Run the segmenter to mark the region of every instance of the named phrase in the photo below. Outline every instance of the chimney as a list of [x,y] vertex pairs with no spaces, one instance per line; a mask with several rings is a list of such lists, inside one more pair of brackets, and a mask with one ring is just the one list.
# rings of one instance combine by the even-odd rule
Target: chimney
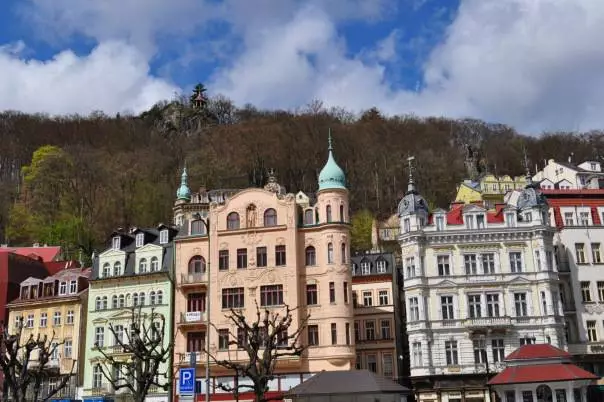
[[40,244],[38,243],[33,243],[33,247],[36,248],[40,247]]

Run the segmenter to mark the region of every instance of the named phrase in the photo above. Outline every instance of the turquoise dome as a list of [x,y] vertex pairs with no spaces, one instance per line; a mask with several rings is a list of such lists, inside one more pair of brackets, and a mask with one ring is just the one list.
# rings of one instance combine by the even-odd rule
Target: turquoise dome
[[181,184],[177,191],[176,196],[178,200],[183,200],[190,201],[191,195],[190,188],[189,190],[188,183],[188,177],[187,172],[185,167],[181,176]]
[[328,146],[329,153],[327,162],[320,173],[318,182],[319,186],[319,190],[334,189],[346,189],[346,178],[344,172],[336,162],[333,156],[331,133],[329,135],[329,148]]

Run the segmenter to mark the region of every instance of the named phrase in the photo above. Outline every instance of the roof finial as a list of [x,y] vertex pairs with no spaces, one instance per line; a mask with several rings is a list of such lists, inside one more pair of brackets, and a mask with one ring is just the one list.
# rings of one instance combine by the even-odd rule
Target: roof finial
[[328,128],[328,150],[331,151],[332,151],[332,143],[331,128]]
[[529,162],[527,154],[526,147],[523,147],[524,163],[525,172],[526,176],[527,184],[531,184],[532,182],[532,177],[530,173],[530,169]]
[[408,193],[416,191],[413,177],[413,171],[414,169],[413,162],[416,158],[414,156],[410,156],[406,159],[408,160],[409,178],[408,185]]

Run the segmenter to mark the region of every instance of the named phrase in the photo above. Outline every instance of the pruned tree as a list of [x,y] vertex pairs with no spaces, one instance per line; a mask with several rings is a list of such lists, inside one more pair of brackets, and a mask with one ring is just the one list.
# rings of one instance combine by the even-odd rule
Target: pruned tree
[[[299,323],[296,329],[294,320],[296,308],[290,308],[287,304],[281,313],[265,309],[261,309],[256,302],[256,312],[255,319],[248,320],[243,310],[230,309],[229,314],[225,315],[231,325],[227,346],[234,346],[238,349],[246,352],[247,360],[219,359],[209,351],[204,350],[215,364],[234,372],[236,379],[247,378],[252,381],[252,385],[236,383],[234,387],[224,384],[219,384],[220,388],[227,392],[232,392],[237,396],[244,390],[254,392],[256,402],[267,402],[273,400],[280,400],[280,398],[265,398],[269,382],[274,379],[274,373],[279,360],[301,356],[308,347],[301,342],[301,336],[307,325],[310,314],[300,318]],[[217,330],[214,324],[210,324]]]
[[[54,334],[50,338],[46,335],[39,335],[30,334],[24,341],[22,325],[17,326],[16,333],[10,334],[7,327],[3,325],[3,329],[0,332],[0,368],[3,374],[2,400],[18,402],[45,402],[50,400],[69,384],[75,365],[75,359],[69,373],[60,374],[60,366],[51,367],[50,362],[58,359],[58,351],[63,342],[56,342]],[[46,394],[40,394],[44,381],[56,380],[55,387]]]
[[143,402],[152,387],[157,387],[166,391],[170,389],[172,375],[168,363],[173,351],[173,342],[165,342],[167,335],[165,317],[151,309],[150,313],[142,312],[140,306],[131,308],[132,314],[127,326],[110,323],[109,328],[115,342],[110,352],[106,348],[95,345],[103,357],[103,362],[100,366],[102,374],[111,385],[115,391],[128,390],[134,402]]

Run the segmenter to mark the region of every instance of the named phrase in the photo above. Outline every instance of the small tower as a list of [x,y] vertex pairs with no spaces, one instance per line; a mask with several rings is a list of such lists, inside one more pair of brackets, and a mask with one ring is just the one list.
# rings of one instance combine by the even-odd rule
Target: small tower
[[319,208],[318,213],[319,218],[317,223],[342,222],[348,222],[348,191],[346,187],[346,177],[344,171],[337,163],[334,158],[331,131],[329,129],[328,140],[328,159],[320,173],[318,179],[318,183],[317,204]]
[[408,158],[409,170],[408,188],[406,193],[399,203],[398,208],[398,213],[400,220],[400,229],[402,233],[406,233],[419,230],[426,225],[428,217],[428,206],[426,201],[419,193],[416,188],[413,176],[413,169],[414,171],[413,161],[416,159],[412,156]]
[[182,225],[184,221],[183,209],[184,205],[189,203],[191,200],[191,192],[188,186],[188,178],[186,166],[185,166],[182,173],[181,178],[181,183],[176,193],[176,199],[173,210],[174,214],[174,224],[178,226]]
[[539,183],[533,182],[525,149],[524,156],[524,165],[526,173],[526,185],[519,197],[517,203],[518,212],[522,220],[526,222],[533,222],[537,224],[549,225],[548,210],[549,209],[546,197],[542,193]]

